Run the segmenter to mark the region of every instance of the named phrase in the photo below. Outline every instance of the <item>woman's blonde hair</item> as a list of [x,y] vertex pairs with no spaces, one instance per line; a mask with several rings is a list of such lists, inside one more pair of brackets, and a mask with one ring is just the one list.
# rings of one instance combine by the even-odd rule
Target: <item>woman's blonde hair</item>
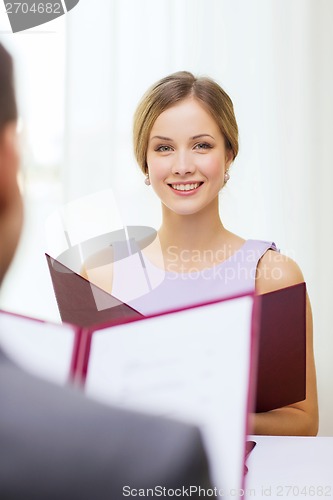
[[133,137],[135,157],[140,167],[145,174],[147,171],[147,165],[146,160],[149,138],[154,123],[160,114],[165,110],[188,97],[193,96],[209,112],[216,122],[220,129],[225,139],[227,148],[233,152],[233,160],[238,155],[238,128],[231,99],[221,87],[213,80],[207,77],[200,77],[196,78],[192,73],[185,71],[180,71],[172,74],[160,80],[156,83],[145,93],[136,110],[134,117]]

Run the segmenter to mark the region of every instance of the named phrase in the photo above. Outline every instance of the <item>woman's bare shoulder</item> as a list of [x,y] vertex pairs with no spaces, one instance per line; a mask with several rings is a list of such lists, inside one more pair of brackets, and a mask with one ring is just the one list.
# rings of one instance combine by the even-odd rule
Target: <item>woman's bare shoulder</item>
[[268,250],[260,260],[257,267],[256,282],[256,291],[260,294],[265,293],[290,286],[305,281],[301,270],[296,262],[289,257],[273,250]]

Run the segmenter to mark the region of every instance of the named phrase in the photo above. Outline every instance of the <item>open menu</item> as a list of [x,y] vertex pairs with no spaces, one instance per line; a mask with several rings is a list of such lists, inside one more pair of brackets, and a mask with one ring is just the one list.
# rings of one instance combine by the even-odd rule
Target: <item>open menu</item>
[[[254,410],[259,413],[304,400],[306,396],[306,340],[306,287],[305,282],[255,297],[259,333],[258,340],[256,365],[257,369]],[[85,330],[81,340],[81,348],[76,349],[73,361],[74,376],[85,379],[89,355],[89,349],[92,332],[104,324],[113,325],[143,318],[142,314],[91,283],[61,263],[47,255],[47,260],[62,321],[72,323],[81,327]],[[205,325],[211,327],[211,321]]]

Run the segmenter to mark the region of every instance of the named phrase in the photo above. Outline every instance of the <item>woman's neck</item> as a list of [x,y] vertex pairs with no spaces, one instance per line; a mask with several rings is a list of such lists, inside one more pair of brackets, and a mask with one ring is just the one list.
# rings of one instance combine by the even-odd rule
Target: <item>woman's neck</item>
[[204,250],[211,247],[215,240],[221,238],[222,234],[226,231],[219,217],[214,218],[207,221],[207,218],[196,215],[186,215],[168,214],[168,216],[163,218],[162,224],[158,233],[161,243],[164,248],[171,245],[178,247],[180,251],[184,249],[193,249]]
[[[217,209],[215,210],[203,210],[198,213],[187,215],[181,215],[171,211],[166,207],[162,206],[163,220],[160,230],[158,232],[159,240],[164,258],[165,265],[168,267],[168,261],[177,262],[184,265],[184,258],[190,267],[194,262],[200,267],[209,267],[218,262],[221,258],[221,248],[227,247],[230,232],[224,228]],[[219,258],[214,259],[214,253],[218,254]]]

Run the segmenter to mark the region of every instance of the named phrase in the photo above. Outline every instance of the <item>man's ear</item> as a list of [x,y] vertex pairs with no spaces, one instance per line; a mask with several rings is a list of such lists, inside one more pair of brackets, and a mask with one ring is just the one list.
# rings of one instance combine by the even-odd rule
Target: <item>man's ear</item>
[[17,143],[16,122],[11,122],[6,125],[3,128],[0,132],[0,207],[5,205],[11,198],[17,194],[18,187],[17,186],[17,177],[19,161],[18,147]]
[[9,266],[15,251],[18,241],[22,226],[23,214],[22,200],[17,181],[17,176],[19,161],[19,156],[17,148],[16,123],[10,123],[0,130],[0,284]]

